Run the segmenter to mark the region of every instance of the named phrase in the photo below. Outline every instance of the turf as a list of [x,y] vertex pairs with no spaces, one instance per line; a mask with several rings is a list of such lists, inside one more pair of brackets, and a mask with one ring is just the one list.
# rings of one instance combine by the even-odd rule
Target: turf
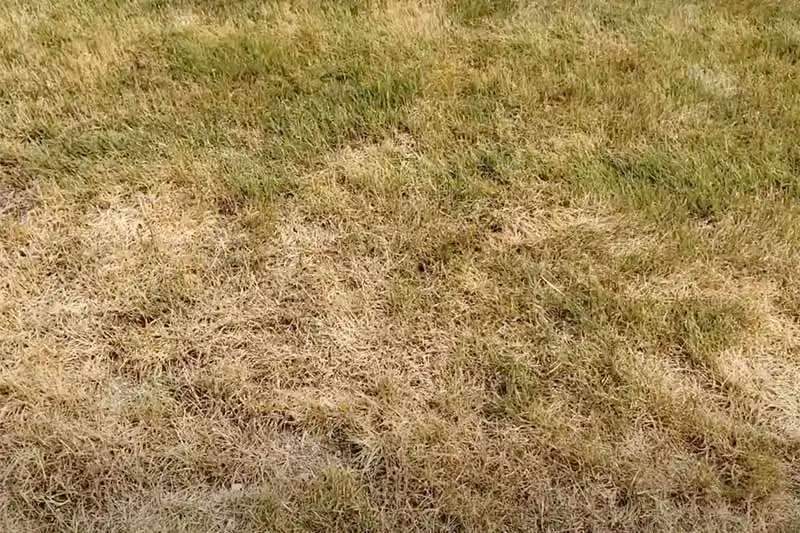
[[0,530],[9,532],[624,531],[792,532],[800,529],[800,6],[796,1],[447,0],[301,1],[289,2],[6,0],[0,15]]

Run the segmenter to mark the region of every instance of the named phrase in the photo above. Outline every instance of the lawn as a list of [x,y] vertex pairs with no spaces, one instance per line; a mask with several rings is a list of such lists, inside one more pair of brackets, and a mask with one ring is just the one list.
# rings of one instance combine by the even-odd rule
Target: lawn
[[7,532],[491,532],[794,532],[800,530],[800,3],[793,0],[540,0],[167,1],[5,0],[0,8],[0,530]]

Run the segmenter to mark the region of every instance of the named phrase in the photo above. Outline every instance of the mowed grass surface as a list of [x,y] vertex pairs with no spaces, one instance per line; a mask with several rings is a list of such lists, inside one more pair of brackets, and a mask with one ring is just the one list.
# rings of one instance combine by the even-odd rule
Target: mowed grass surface
[[800,523],[800,4],[794,1],[542,1],[114,2],[4,1],[0,15],[0,531],[16,532],[379,531],[798,531]]

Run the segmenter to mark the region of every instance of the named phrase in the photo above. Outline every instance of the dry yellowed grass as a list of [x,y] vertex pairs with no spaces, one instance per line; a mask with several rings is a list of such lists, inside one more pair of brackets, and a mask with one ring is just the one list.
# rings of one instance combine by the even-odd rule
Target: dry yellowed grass
[[797,531],[800,527],[800,217],[798,171],[800,12],[794,2],[523,2],[519,1],[249,2],[57,2],[7,2],[0,22],[0,531],[16,532],[373,531]]

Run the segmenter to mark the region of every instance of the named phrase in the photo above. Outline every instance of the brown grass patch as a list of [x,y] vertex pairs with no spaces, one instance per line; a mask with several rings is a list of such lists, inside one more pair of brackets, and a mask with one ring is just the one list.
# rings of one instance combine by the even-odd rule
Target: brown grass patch
[[788,141],[796,125],[796,10],[786,1],[778,9],[749,2],[679,7],[660,2],[630,6],[612,2],[401,2],[211,3],[88,6],[85,2],[13,3],[0,19],[0,68],[0,238],[0,528],[4,531],[795,531],[800,523],[798,307],[798,154]]

